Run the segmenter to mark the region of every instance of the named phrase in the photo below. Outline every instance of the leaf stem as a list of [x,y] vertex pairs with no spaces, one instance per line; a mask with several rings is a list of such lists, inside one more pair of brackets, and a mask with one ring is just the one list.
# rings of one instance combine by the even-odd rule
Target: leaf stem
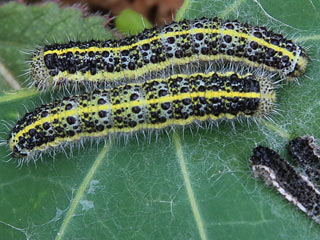
[[185,18],[185,14],[187,10],[189,7],[191,0],[185,0],[183,4],[179,9],[176,15],[175,20],[176,21],[180,21]]
[[263,126],[264,125],[269,129],[275,132],[283,138],[290,139],[290,137],[291,135],[287,132],[279,127],[278,125],[274,124],[269,121],[262,121]]
[[71,219],[74,215],[74,213],[80,201],[83,196],[85,191],[90,183],[90,182],[92,178],[96,172],[102,161],[109,150],[110,148],[110,144],[107,145],[107,146],[103,148],[103,149],[97,157],[89,171],[85,178],[83,180],[79,188],[65,217],[58,233],[57,232],[56,240],[60,240],[62,239],[66,229]]
[[186,188],[187,192],[188,198],[190,202],[192,210],[199,232],[201,240],[205,240],[207,239],[204,228],[201,216],[198,207],[195,196],[193,192],[193,191],[190,180],[189,175],[184,157],[180,140],[179,136],[174,132],[173,135],[173,141],[175,145],[177,157],[178,157],[179,162]]
[[5,81],[9,84],[11,88],[15,90],[19,90],[21,89],[21,85],[18,82],[10,72],[0,60],[0,73],[4,78]]
[[5,103],[12,101],[17,101],[15,100],[23,99],[25,98],[34,96],[38,94],[39,92],[35,89],[21,89],[23,90],[8,92],[4,94],[6,95],[0,96],[0,104]]

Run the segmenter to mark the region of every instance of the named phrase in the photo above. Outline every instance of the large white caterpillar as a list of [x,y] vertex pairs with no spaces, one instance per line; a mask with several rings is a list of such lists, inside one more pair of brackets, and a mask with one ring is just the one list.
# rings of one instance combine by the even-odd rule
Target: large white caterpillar
[[240,62],[245,65],[256,68],[261,68],[270,72],[276,73],[285,78],[293,78],[301,76],[306,70],[308,58],[305,52],[300,46],[288,39],[263,27],[242,24],[237,21],[225,21],[215,18],[203,18],[194,20],[184,20],[180,22],[174,22],[161,28],[147,29],[135,36],[128,37],[118,41],[112,40],[103,41],[73,42],[62,44],[54,44],[45,46],[36,50],[33,54],[30,68],[32,84],[41,89],[52,86],[68,83],[82,84],[117,83],[131,79],[142,78],[145,74],[160,72],[166,69],[168,70],[176,66],[205,62]]
[[104,137],[112,134],[131,133],[146,129],[156,130],[175,125],[187,125],[196,121],[200,122],[209,120],[230,119],[241,117],[264,117],[272,110],[275,99],[275,93],[271,82],[266,78],[257,78],[249,73],[243,75],[233,72],[212,72],[207,74],[201,73],[195,73],[191,75],[174,75],[164,79],[155,79],[144,82],[121,85],[112,89],[101,89],[80,95],[71,96],[39,107],[28,113],[17,123],[10,133],[9,146],[14,156],[27,159],[52,149],[58,149],[66,144],[89,138]]

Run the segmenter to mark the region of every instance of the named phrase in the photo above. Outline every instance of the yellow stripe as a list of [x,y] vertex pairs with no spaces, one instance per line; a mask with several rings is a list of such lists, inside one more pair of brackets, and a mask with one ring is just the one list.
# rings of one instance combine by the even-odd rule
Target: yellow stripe
[[[117,73],[108,73],[104,72],[104,73],[99,72],[93,76],[90,72],[86,72],[84,76],[80,73],[76,74],[70,74],[67,72],[60,72],[54,79],[58,81],[59,80],[65,77],[72,81],[79,81],[86,80],[94,82],[94,81],[98,81],[102,79],[112,79],[113,80],[126,77],[130,78],[136,75],[140,76],[141,75],[146,72],[155,70],[156,71],[160,69],[165,68],[173,63],[168,60],[161,63],[161,66],[157,65],[146,66],[142,68],[135,71],[128,70]],[[253,74],[247,73],[244,75],[240,75],[234,72],[218,73],[220,72],[211,72],[207,74],[203,73],[194,73],[190,75],[182,74],[176,74],[175,76],[183,77],[184,78],[188,78],[191,76],[195,76],[199,75],[205,77],[209,77],[216,73],[219,76],[228,77],[233,74],[237,74],[238,78],[242,78],[243,79]],[[195,57],[191,57],[183,59],[177,59],[178,65],[180,64],[182,65],[186,63],[193,62],[199,59],[199,58]],[[207,57],[203,56],[203,58],[200,56],[200,61],[208,61]],[[236,61],[236,56],[232,61]],[[154,79],[157,80],[164,80],[162,79]],[[228,59],[227,57],[224,59]],[[214,55],[217,56],[219,55]],[[215,57],[218,58],[220,57]]]
[[120,133],[127,133],[134,132],[141,129],[161,129],[171,125],[186,125],[191,123],[196,120],[203,121],[210,119],[215,120],[221,119],[222,118],[233,119],[237,117],[239,115],[227,114],[222,113],[217,116],[212,114],[213,115],[207,115],[202,117],[196,116],[192,116],[187,119],[172,119],[168,120],[164,123],[154,124],[140,124],[133,128],[130,127],[126,128],[119,129],[115,128],[107,129],[101,132],[87,133],[81,133],[76,135],[72,137],[57,138],[52,142],[39,146],[34,147],[32,151],[37,150],[44,150],[48,148],[49,147],[54,147],[58,146],[63,142],[71,142],[79,140],[82,138],[87,137],[100,137],[108,135],[109,134],[122,132]]
[[112,47],[105,48],[95,47],[91,47],[84,49],[79,49],[78,47],[59,50],[49,50],[44,52],[44,56],[48,54],[52,54],[55,53],[59,55],[69,52],[75,53],[76,52],[82,53],[91,51],[96,52],[111,51],[115,53],[125,50],[129,50],[137,46],[141,46],[144,44],[148,44],[156,40],[160,41],[162,37],[163,38],[167,38],[173,36],[202,33],[207,34],[219,33],[220,34],[229,35],[233,37],[243,38],[249,41],[255,41],[260,45],[274,50],[288,56],[291,59],[295,58],[292,52],[288,51],[286,48],[282,48],[278,46],[269,43],[264,40],[248,34],[235,31],[236,30],[225,29],[219,28],[221,29],[204,29],[198,28],[196,29],[185,30],[178,32],[171,32],[163,34],[159,34],[151,38],[139,41],[130,45],[112,48]]
[[16,134],[14,139],[17,141],[19,137],[26,133],[31,129],[38,125],[41,125],[46,122],[51,122],[55,119],[60,119],[65,118],[69,116],[80,115],[86,112],[87,113],[97,112],[101,110],[105,110],[106,111],[111,109],[114,110],[123,108],[127,108],[135,106],[139,106],[143,103],[147,105],[157,103],[162,104],[160,103],[171,102],[175,100],[181,100],[187,98],[203,97],[208,98],[212,98],[216,97],[218,98],[223,97],[228,97],[232,98],[236,97],[243,98],[260,98],[260,93],[250,92],[244,93],[240,92],[212,91],[205,92],[183,93],[172,96],[165,96],[160,98],[147,100],[141,100],[133,101],[126,103],[122,103],[114,105],[109,104],[107,105],[103,105],[93,106],[65,111],[55,114],[49,116],[41,119],[27,126]]
[[[131,79],[137,76],[141,76],[148,72],[158,71],[172,65],[172,61],[167,60],[158,64],[150,64],[143,67],[134,71],[130,70],[126,70],[119,72],[112,73],[106,72],[98,72],[94,75],[91,74],[90,71],[86,72],[84,76],[80,71],[75,74],[70,74],[67,72],[59,72],[54,78],[53,76],[53,80],[58,82],[62,79],[68,79],[68,81],[80,81],[84,80],[88,81],[93,82],[101,81],[102,79],[106,79],[110,81],[114,81],[120,79],[127,78]],[[258,67],[262,65],[257,62],[253,62],[243,57],[230,56],[226,55],[218,54],[220,55],[214,55],[208,56],[202,55],[183,58],[174,60],[174,64],[179,65],[184,65],[192,62],[201,61],[212,61],[219,60],[222,58],[228,61],[237,62],[243,62],[249,66]],[[274,72],[276,68],[265,65],[262,66],[270,72]],[[304,65],[306,65],[306,61],[304,61]],[[302,65],[302,60],[300,61]]]

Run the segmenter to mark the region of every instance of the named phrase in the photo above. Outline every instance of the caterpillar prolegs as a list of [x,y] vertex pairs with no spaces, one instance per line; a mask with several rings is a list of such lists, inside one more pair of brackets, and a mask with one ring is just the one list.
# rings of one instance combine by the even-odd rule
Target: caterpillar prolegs
[[250,73],[241,75],[234,72],[211,72],[207,74],[197,73],[189,75],[179,74],[163,79],[155,79],[140,83],[133,83],[121,85],[112,89],[99,89],[85,94],[72,96],[43,105],[26,114],[15,126],[10,133],[9,144],[14,156],[22,158],[34,157],[44,152],[64,146],[69,143],[89,138],[104,137],[110,134],[131,133],[144,129],[162,129],[169,126],[180,125],[186,125],[196,122],[224,119],[234,119],[240,117],[263,117],[271,112],[275,99],[275,93],[272,83],[266,78],[258,78]]
[[135,36],[128,37],[118,41],[113,40],[101,41],[73,42],[58,44],[47,45],[36,50],[33,54],[30,69],[32,85],[36,85],[39,89],[44,89],[50,86],[55,86],[67,83],[84,85],[83,84],[115,83],[117,85],[121,82],[129,80],[142,78],[148,73],[162,72],[180,65],[185,65],[197,63],[226,62],[237,63],[279,74],[282,78],[295,78],[301,76],[306,70],[308,59],[305,51],[298,45],[291,40],[269,30],[264,27],[252,26],[234,21],[224,21],[217,18],[203,18],[192,20],[184,20],[180,22],[174,22],[161,28],[155,27],[151,29],[147,29]]

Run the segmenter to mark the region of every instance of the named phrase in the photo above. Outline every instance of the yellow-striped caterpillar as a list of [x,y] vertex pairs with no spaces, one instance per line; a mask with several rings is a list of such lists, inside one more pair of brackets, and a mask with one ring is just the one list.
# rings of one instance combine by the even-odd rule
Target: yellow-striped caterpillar
[[[253,151],[253,155],[250,159],[252,166],[254,176],[262,178],[266,184],[272,186],[289,201],[310,217],[317,223],[320,224],[320,191],[314,183],[305,175],[296,170],[289,162],[282,158],[281,158],[279,154],[273,150],[262,146],[258,146]],[[308,158],[312,158],[314,154],[305,152],[304,149],[298,149],[294,147],[295,149],[292,153],[294,157],[303,156]],[[296,144],[291,142],[290,149]]]
[[[32,84],[41,89],[67,83],[83,84],[116,83],[130,79],[138,79],[149,73],[154,73],[172,69],[179,65],[186,65],[196,63],[227,62],[231,63],[238,62],[251,67],[263,69],[273,73],[277,73],[284,78],[293,78],[301,76],[306,70],[308,58],[305,52],[301,47],[290,40],[263,27],[242,24],[237,21],[223,21],[216,18],[211,19],[204,18],[193,20],[184,20],[180,22],[174,22],[161,28],[147,29],[135,36],[128,37],[118,41],[112,40],[103,41],[73,42],[62,44],[54,44],[45,46],[36,50],[33,54],[30,68]],[[195,72],[199,72],[198,68]]]
[[98,89],[92,92],[69,97],[43,105],[26,114],[15,126],[10,133],[9,146],[14,156],[22,158],[29,158],[51,149],[58,149],[69,143],[94,137],[104,137],[111,134],[130,133],[145,129],[151,129],[156,130],[175,125],[187,125],[194,122],[200,122],[209,120],[232,119],[239,117],[264,117],[272,110],[275,99],[275,94],[272,83],[266,78],[257,78],[250,73],[241,75],[232,71],[223,73],[211,72],[207,74],[201,73],[196,73],[189,75],[177,74],[165,79],[155,79],[144,82],[121,85],[112,89]]

